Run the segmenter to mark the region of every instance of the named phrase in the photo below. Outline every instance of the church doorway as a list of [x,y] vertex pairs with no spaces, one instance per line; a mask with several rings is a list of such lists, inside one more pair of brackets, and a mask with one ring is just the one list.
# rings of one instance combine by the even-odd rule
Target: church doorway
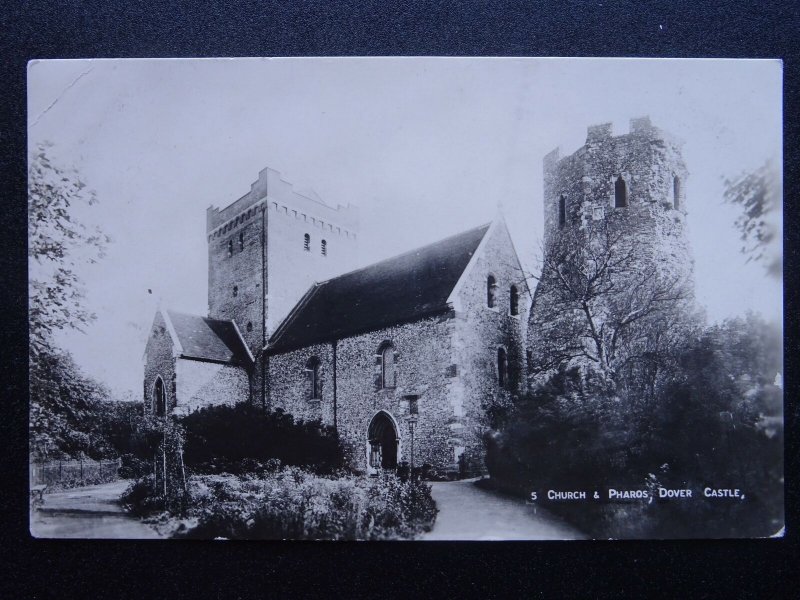
[[368,430],[368,442],[367,446],[368,456],[368,473],[377,474],[380,469],[393,469],[397,467],[399,443],[399,436],[393,419],[386,411],[380,411],[371,420]]

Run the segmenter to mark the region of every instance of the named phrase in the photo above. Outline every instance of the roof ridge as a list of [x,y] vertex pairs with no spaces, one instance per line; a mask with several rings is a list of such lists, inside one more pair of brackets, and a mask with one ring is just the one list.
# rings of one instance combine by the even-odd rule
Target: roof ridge
[[369,269],[381,264],[395,260],[416,252],[441,244],[454,238],[462,236],[476,231],[483,228],[487,228],[491,226],[491,221],[481,225],[459,232],[433,242],[420,246],[411,249],[406,251],[349,271],[316,283],[318,285],[322,285],[341,278],[350,275]]
[[264,349],[276,343],[295,319],[302,309],[326,282],[314,282],[306,291],[300,299],[294,306],[290,312],[279,325],[266,342]]
[[184,316],[195,317],[203,319],[207,321],[213,321],[223,323],[232,323],[236,325],[235,321],[232,319],[220,319],[193,313],[174,310],[172,309],[164,309],[168,312],[175,314]]

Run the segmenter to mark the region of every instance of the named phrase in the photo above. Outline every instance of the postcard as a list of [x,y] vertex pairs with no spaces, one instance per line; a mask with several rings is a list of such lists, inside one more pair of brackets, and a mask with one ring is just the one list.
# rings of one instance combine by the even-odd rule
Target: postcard
[[28,64],[30,367],[30,529],[33,537],[315,540],[510,540],[764,538],[783,536],[782,65],[779,60],[386,57],[323,58],[35,60]]

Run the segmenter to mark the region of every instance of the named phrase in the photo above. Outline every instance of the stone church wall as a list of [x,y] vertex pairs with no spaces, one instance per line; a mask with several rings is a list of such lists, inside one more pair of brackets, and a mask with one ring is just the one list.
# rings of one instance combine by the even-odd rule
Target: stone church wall
[[[453,381],[452,392],[457,414],[462,415],[463,429],[458,433],[465,453],[464,460],[470,473],[485,473],[483,435],[490,425],[488,411],[495,407],[508,406],[525,387],[524,368],[525,361],[523,336],[531,300],[523,271],[514,252],[511,240],[504,225],[499,223],[487,235],[483,250],[479,252],[458,293],[456,316],[456,361],[457,376]],[[508,383],[505,388],[501,388],[498,381],[498,350],[501,346],[506,350]],[[490,309],[487,304],[487,280],[490,273],[496,279],[495,306]],[[510,315],[510,285],[516,285],[518,292],[518,315]]]
[[179,358],[175,364],[177,399],[174,409],[175,414],[185,415],[205,407],[215,405],[226,405],[230,406],[249,400],[249,381],[247,371],[243,368],[238,366]]
[[[354,468],[367,471],[367,435],[371,420],[380,410],[389,413],[397,426],[400,442],[398,461],[411,462],[410,396],[417,396],[418,417],[414,429],[414,465],[419,466],[428,463],[442,472],[457,471],[455,447],[462,442],[452,434],[459,419],[454,414],[450,390],[453,379],[451,374],[453,322],[450,314],[441,317],[425,319],[339,340],[336,344],[336,425]],[[327,343],[270,357],[270,395],[272,407],[280,406],[291,413],[306,418],[322,418],[324,423],[333,424],[333,344]],[[380,368],[378,350],[387,341],[393,343],[396,359],[396,386],[383,390],[375,381]],[[307,360],[311,355],[319,357],[321,362],[322,401],[309,403],[304,371]]]
[[[309,421],[318,419],[329,425],[333,425],[333,365],[331,344],[319,344],[282,354],[269,357],[269,405],[273,408],[281,408],[298,419]],[[308,360],[314,356],[320,361],[319,374],[321,398],[311,399],[309,376],[307,369]]]
[[173,355],[174,348],[172,340],[162,313],[157,311],[146,346],[145,354],[146,358],[144,373],[143,396],[144,408],[147,413],[152,413],[154,409],[154,390],[156,378],[160,376],[164,383],[166,411],[170,411],[175,405],[176,388],[175,373],[175,359]]

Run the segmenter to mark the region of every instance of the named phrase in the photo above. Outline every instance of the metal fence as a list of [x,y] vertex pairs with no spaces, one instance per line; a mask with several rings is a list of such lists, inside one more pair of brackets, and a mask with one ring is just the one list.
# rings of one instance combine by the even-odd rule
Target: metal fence
[[56,460],[41,462],[37,461],[30,464],[30,482],[31,486],[40,485],[46,485],[51,486],[68,484],[75,485],[85,485],[108,481],[115,479],[121,463],[120,459],[102,460],[98,461],[86,458],[68,460]]

